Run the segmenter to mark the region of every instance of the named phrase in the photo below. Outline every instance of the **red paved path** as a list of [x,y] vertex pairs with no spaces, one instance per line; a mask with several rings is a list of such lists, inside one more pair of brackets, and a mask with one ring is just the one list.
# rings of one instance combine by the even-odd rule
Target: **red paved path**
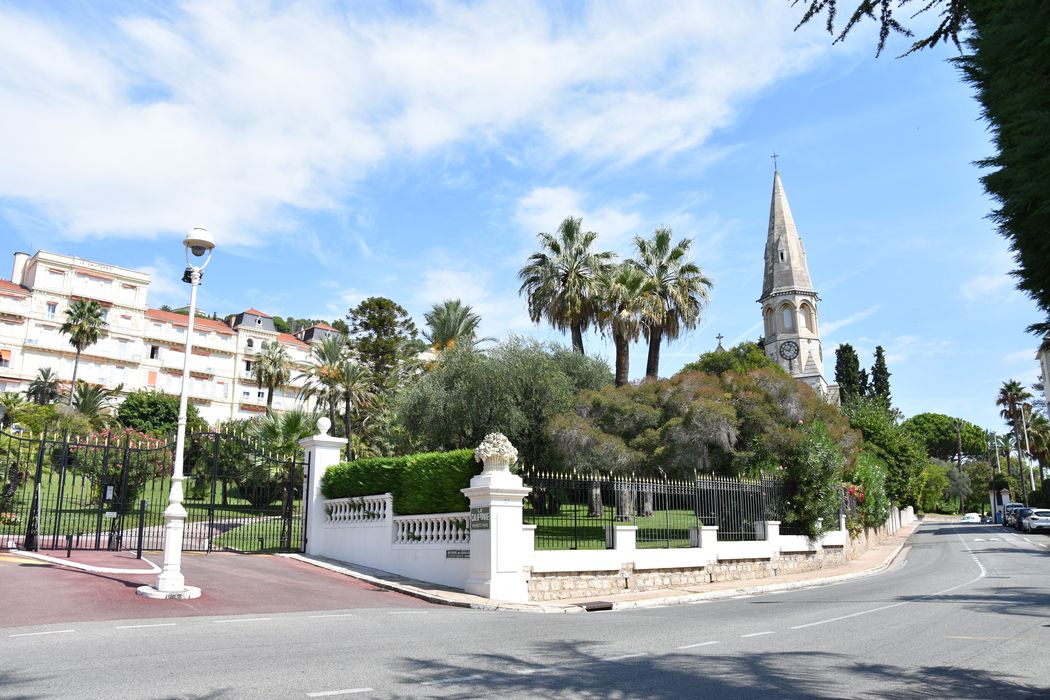
[[[13,556],[0,552],[0,628],[65,622],[212,615],[235,615],[357,608],[429,606],[426,602],[395,592],[378,589],[366,583],[293,560],[275,556],[216,553],[206,555],[184,554],[182,568],[187,584],[202,588],[201,598],[185,601],[152,600],[135,595],[137,586],[154,583],[157,575],[94,574]],[[114,568],[146,567],[127,552],[74,552],[72,561]],[[144,555],[159,565],[162,558],[158,552]],[[64,552],[40,552],[62,558]]]

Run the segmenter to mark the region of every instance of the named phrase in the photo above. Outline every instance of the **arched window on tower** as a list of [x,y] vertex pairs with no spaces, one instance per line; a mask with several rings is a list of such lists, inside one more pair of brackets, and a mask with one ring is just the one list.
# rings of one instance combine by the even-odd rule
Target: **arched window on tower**
[[764,320],[765,336],[770,337],[776,334],[773,308],[766,307],[764,315]]
[[803,327],[810,332],[816,332],[815,321],[815,316],[813,308],[810,304],[804,302],[800,307],[800,314]]
[[791,304],[786,303],[780,307],[780,318],[781,328],[786,331],[793,331],[795,328],[795,322],[794,318],[795,314],[795,309]]

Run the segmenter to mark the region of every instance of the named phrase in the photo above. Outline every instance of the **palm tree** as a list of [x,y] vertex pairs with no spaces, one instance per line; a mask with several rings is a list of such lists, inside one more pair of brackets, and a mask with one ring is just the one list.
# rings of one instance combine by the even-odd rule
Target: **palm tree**
[[114,398],[123,390],[123,383],[112,389],[108,389],[101,385],[92,384],[79,380],[72,394],[71,404],[78,412],[84,416],[97,428],[103,427],[105,423],[105,414],[112,410]]
[[1038,461],[1040,468],[1040,476],[1042,481],[1047,465],[1050,465],[1050,420],[1042,413],[1033,413],[1030,418],[1029,431],[1031,455]]
[[437,352],[455,347],[471,350],[479,343],[490,339],[477,339],[477,329],[481,320],[479,315],[469,305],[465,305],[458,299],[451,299],[435,305],[424,316],[428,328],[423,334],[425,339],[430,343],[433,350]]
[[27,398],[31,401],[39,405],[46,405],[50,404],[56,400],[60,394],[60,386],[58,376],[48,367],[38,369],[38,375],[30,383],[26,391]]
[[636,266],[625,262],[604,273],[599,279],[600,301],[601,305],[598,316],[600,326],[611,331],[616,355],[615,364],[615,387],[624,386],[628,381],[630,343],[637,340],[642,331],[645,319],[650,317],[655,288],[654,282]]
[[18,392],[5,391],[0,394],[0,427],[8,427],[14,422],[14,413],[26,402]]
[[[69,336],[69,342],[76,350],[73,375],[69,386],[75,387],[80,356],[83,350],[98,342],[107,324],[104,319],[105,311],[98,301],[87,299],[74,299],[66,311],[66,320],[60,328],[60,332]],[[71,406],[74,392],[69,393],[69,401]]]
[[1027,503],[1027,480],[1023,472],[1022,440],[1020,426],[1021,413],[1024,409],[1024,404],[1031,396],[1022,383],[1016,380],[1008,380],[1001,386],[996,402],[1001,408],[1000,414],[1013,429],[1015,446],[1017,450],[1022,488],[1023,500]]
[[260,387],[267,387],[267,409],[271,408],[275,389],[288,382],[291,377],[291,359],[287,350],[282,343],[275,341],[264,345],[252,364],[252,375]]
[[649,344],[646,372],[646,377],[654,379],[658,377],[661,341],[665,337],[670,341],[678,338],[683,328],[690,330],[695,328],[699,320],[701,311],[708,299],[708,291],[712,286],[712,281],[704,275],[700,267],[687,258],[693,240],[685,238],[672,246],[672,232],[670,228],[657,228],[650,240],[637,235],[634,239],[639,258],[632,262],[654,283],[653,300],[647,321],[643,329]]
[[346,337],[340,334],[324,338],[318,343],[313,345],[311,351],[311,364],[303,375],[305,381],[301,394],[303,398],[314,398],[319,406],[323,406],[327,409],[329,420],[335,425],[335,413],[339,403],[338,376],[338,367],[349,350]]
[[251,466],[242,477],[240,486],[253,495],[249,498],[266,505],[278,495],[282,496],[282,507],[280,541],[282,547],[288,548],[291,544],[294,503],[294,483],[301,483],[302,474],[295,474],[295,459],[300,441],[317,433],[318,414],[298,408],[278,413],[270,411],[253,426],[252,434],[273,456],[285,462],[286,474],[274,478],[267,464]]
[[360,411],[370,407],[375,398],[372,375],[367,366],[360,362],[355,358],[347,354],[337,366],[335,386],[338,390],[343,406],[344,435],[347,439],[346,454],[348,462],[354,458],[352,427],[352,419],[354,410]]
[[615,257],[612,252],[594,252],[591,248],[598,234],[594,232],[582,232],[582,218],[567,217],[560,225],[556,234],[542,232],[537,235],[542,250],[531,255],[518,275],[522,283],[518,293],[527,295],[528,310],[531,320],[538,323],[542,318],[559,331],[570,330],[574,351],[584,355],[583,333],[595,319],[598,277],[613,265]]

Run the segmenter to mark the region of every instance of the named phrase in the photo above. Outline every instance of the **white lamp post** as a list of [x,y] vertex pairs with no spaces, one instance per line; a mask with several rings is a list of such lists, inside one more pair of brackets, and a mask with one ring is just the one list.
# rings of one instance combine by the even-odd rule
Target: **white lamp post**
[[[137,589],[140,595],[154,598],[175,599],[189,599],[199,597],[201,593],[199,588],[186,586],[181,569],[182,539],[187,513],[183,505],[183,466],[190,368],[196,307],[196,297],[203,270],[211,260],[211,252],[215,245],[211,234],[202,227],[195,227],[182,242],[186,248],[187,267],[183,280],[191,284],[191,291],[177,429],[176,445],[169,502],[164,512],[164,543],[162,572],[158,575],[156,586],[143,586]],[[193,265],[191,255],[195,258],[204,258],[201,265]]]

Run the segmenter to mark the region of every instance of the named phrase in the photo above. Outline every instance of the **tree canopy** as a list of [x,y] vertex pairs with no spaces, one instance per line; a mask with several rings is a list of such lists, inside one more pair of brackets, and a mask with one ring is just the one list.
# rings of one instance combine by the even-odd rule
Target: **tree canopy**
[[990,449],[985,431],[980,427],[962,419],[935,413],[922,413],[908,419],[902,423],[902,427],[923,444],[929,456],[948,462],[958,457],[960,433],[962,442],[962,455],[967,458],[985,457]]
[[775,371],[785,372],[775,361],[766,355],[757,342],[745,341],[729,349],[719,349],[701,354],[698,360],[685,364],[681,371],[686,372],[700,371],[709,374],[720,376],[729,371],[740,373],[747,373],[754,369],[767,369]]
[[360,360],[368,366],[374,381],[376,391],[391,386],[398,377],[400,368],[409,354],[421,351],[424,347],[417,339],[418,331],[407,310],[395,302],[385,297],[369,297],[348,311],[347,318],[350,323],[351,343]]
[[[121,424],[129,428],[158,437],[167,437],[175,433],[177,427],[179,408],[179,397],[145,389],[131,391],[117,409],[116,415]],[[207,423],[201,418],[195,405],[187,404],[187,432],[202,432],[208,430]]]

